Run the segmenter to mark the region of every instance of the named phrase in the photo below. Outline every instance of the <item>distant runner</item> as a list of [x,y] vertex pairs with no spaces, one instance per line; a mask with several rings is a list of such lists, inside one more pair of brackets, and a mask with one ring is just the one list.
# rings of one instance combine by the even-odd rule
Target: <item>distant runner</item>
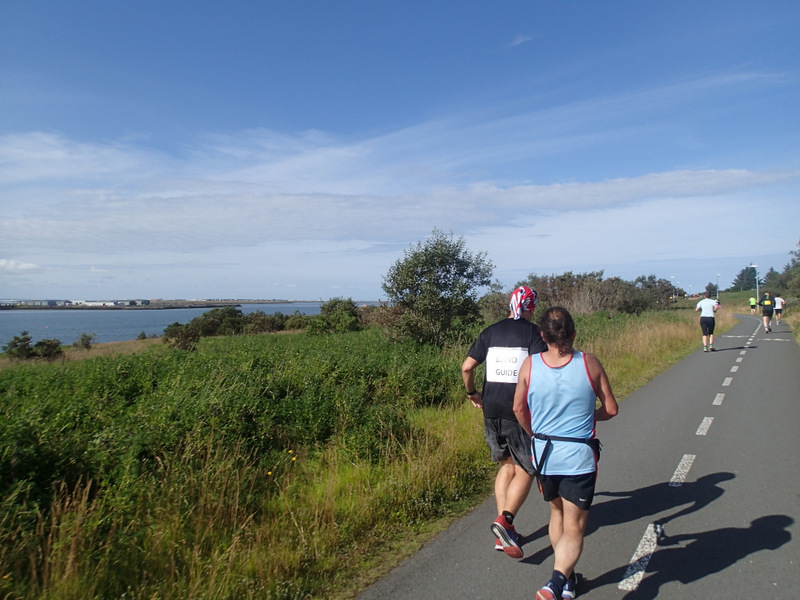
[[759,304],[762,308],[762,316],[765,333],[771,333],[771,321],[774,311],[774,301],[769,292],[765,292]]
[[700,300],[697,304],[695,310],[701,312],[700,325],[702,332],[703,352],[715,351],[714,342],[715,318],[715,313],[719,307],[718,301],[710,299],[710,292],[706,291],[704,295],[704,299]]
[[781,324],[781,320],[782,312],[785,301],[782,297],[776,295],[774,299],[774,307],[775,305],[774,311],[776,322],[779,326]]

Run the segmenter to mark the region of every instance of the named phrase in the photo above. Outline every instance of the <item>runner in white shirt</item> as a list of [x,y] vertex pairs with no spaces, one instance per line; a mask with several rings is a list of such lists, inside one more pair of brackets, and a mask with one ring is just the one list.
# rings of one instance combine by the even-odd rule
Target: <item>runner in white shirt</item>
[[781,318],[783,307],[786,301],[781,297],[777,295],[774,299],[774,311],[777,325],[781,325]]
[[714,345],[714,339],[715,319],[714,315],[719,306],[718,303],[710,298],[710,292],[706,291],[704,298],[697,303],[695,311],[701,311],[700,321],[700,325],[702,332],[703,352],[715,351]]

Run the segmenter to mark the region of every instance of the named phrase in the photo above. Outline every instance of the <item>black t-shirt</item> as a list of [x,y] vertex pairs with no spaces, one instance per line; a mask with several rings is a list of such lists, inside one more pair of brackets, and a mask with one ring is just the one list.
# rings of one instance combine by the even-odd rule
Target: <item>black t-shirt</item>
[[502,418],[516,420],[513,410],[513,400],[520,368],[524,359],[529,355],[548,350],[543,341],[538,327],[524,319],[515,320],[510,317],[485,328],[469,350],[468,355],[480,363],[486,363],[486,375],[482,394],[484,416],[488,418]]
[[769,315],[773,314],[774,308],[774,301],[772,297],[765,295],[759,304],[761,305],[762,309],[762,315]]

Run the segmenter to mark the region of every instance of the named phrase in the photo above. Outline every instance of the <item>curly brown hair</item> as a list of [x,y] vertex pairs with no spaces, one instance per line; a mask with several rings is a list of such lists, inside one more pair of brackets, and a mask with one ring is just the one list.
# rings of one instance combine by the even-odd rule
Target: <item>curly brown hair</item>
[[550,307],[542,314],[538,320],[538,325],[541,331],[543,340],[548,344],[554,346],[558,349],[560,355],[570,354],[573,350],[572,344],[576,330],[574,321],[568,310],[562,307]]

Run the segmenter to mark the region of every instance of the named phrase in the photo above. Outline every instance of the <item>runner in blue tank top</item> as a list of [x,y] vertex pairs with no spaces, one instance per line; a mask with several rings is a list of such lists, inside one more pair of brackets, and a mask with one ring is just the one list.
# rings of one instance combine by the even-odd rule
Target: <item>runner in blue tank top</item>
[[539,488],[550,507],[549,537],[554,551],[554,570],[550,579],[536,594],[536,600],[572,599],[576,596],[577,578],[574,570],[581,553],[588,514],[594,496],[599,448],[595,443],[595,423],[617,416],[618,406],[607,376],[601,364],[594,355],[575,351],[572,346],[576,335],[574,320],[566,309],[552,306],[540,317],[538,324],[548,351],[527,357],[521,367],[514,400],[514,413],[523,428],[533,439],[534,464],[538,471]]

